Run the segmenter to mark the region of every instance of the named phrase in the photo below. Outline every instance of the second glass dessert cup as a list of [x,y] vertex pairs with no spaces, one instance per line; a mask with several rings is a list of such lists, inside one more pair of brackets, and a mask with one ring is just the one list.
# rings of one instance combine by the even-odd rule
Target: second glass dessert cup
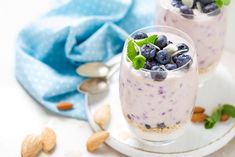
[[[156,141],[161,142],[174,140],[175,139],[183,134],[185,129],[190,122],[193,108],[195,104],[196,98],[198,78],[197,63],[195,48],[192,40],[186,33],[174,28],[162,26],[151,26],[153,27],[148,27],[138,30],[131,34],[129,38],[126,40],[122,55],[122,60],[120,70],[119,89],[120,93],[120,97],[123,113],[131,130],[138,138],[150,141]],[[152,73],[155,71],[144,68],[138,69],[138,70],[133,67],[133,63],[127,55],[128,48],[128,43],[134,34],[140,34],[144,32],[148,35],[157,34],[160,39],[160,35],[164,35],[169,39],[168,44],[175,43],[175,44],[184,43],[190,48],[187,54],[191,56],[192,60],[184,65],[173,70],[167,70],[165,65],[161,65],[166,73],[167,77],[163,80],[154,80]],[[157,49],[156,55],[161,49]],[[139,50],[143,49],[144,44]]]

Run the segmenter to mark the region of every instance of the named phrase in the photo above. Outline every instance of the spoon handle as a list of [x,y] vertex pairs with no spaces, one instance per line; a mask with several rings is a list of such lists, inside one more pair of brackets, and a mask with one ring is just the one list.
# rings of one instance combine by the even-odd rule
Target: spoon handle
[[120,62],[119,64],[116,64],[112,66],[107,76],[106,77],[107,80],[112,77],[113,73],[114,75],[116,71],[117,72],[120,66]]

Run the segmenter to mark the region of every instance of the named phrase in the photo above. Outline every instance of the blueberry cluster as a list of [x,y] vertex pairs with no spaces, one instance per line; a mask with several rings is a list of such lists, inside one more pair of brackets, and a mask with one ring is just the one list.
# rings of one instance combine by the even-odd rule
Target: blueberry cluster
[[171,5],[180,9],[180,12],[184,14],[183,16],[187,18],[193,18],[192,14],[193,15],[194,14],[193,9],[197,9],[202,12],[204,13],[208,13],[208,15],[216,15],[220,13],[220,10],[218,6],[217,5],[215,0],[172,0]]
[[[151,78],[156,81],[162,81],[166,79],[167,75],[167,71],[173,70],[181,67],[187,64],[186,68],[189,68],[192,62],[192,59],[190,55],[186,54],[189,50],[189,47],[184,43],[180,43],[176,45],[169,41],[165,35],[159,35],[154,42],[155,43],[147,43],[143,45],[140,47],[141,55],[145,57],[146,59],[145,63],[143,68],[149,70],[150,70]],[[137,40],[148,38],[148,34],[141,32],[134,34],[133,37],[136,41]]]

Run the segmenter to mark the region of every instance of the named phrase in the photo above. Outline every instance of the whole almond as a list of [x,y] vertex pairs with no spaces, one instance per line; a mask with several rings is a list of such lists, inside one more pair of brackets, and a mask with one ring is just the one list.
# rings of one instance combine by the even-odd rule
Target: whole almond
[[68,102],[59,102],[61,103],[57,104],[57,108],[60,110],[69,110],[73,108],[73,104]]
[[221,116],[220,120],[221,122],[225,122],[226,121],[230,118],[227,114],[223,113]]
[[21,156],[24,157],[36,157],[42,149],[42,142],[40,136],[34,135],[27,135],[22,144],[21,151]]
[[202,113],[194,113],[192,116],[191,121],[195,123],[203,122],[208,116],[206,114]]
[[195,106],[193,112],[194,113],[204,113],[205,109],[204,108],[199,106]]
[[94,120],[96,123],[97,124],[102,128],[104,129],[105,126],[109,123],[111,115],[110,110],[110,105],[105,105],[101,106],[99,109],[98,108],[94,114],[94,117],[93,115]]
[[102,131],[98,132],[89,137],[87,141],[87,150],[90,152],[92,152],[98,149],[100,145],[104,143],[107,138],[109,137],[109,133],[106,131]]
[[41,138],[43,147],[42,147],[44,152],[49,153],[51,151],[52,151],[56,144],[56,135],[54,131],[50,128],[46,128],[42,131]]

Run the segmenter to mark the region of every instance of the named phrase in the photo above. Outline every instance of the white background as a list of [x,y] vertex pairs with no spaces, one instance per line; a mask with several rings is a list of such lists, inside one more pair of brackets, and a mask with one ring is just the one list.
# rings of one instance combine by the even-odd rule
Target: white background
[[[42,124],[42,123],[47,121],[48,117],[53,117],[33,101],[24,91],[15,80],[14,73],[14,43],[17,33],[21,28],[44,12],[48,10],[53,3],[53,0],[0,0],[0,125],[1,123],[0,132],[0,156],[7,157],[14,157],[20,154],[20,144],[24,136],[34,130],[37,130]],[[72,153],[77,154],[85,150],[85,143],[80,141],[85,140],[90,133],[88,125],[83,122],[79,122],[74,120],[69,120],[61,118],[59,123],[64,122],[64,128],[68,130],[67,134],[74,131],[85,136],[81,137],[72,137],[64,135],[67,138],[64,138],[65,142],[74,141],[66,146],[74,145],[77,141],[77,152],[72,152],[69,156],[73,157]],[[228,11],[228,30],[226,44],[227,49],[233,50],[233,53],[235,53],[235,4],[234,0]],[[82,129],[73,130],[68,124],[72,124],[78,128],[82,128],[88,132],[82,132]],[[106,153],[106,156],[119,156],[121,155],[114,152]],[[89,154],[81,154],[85,156],[94,156]],[[63,2],[67,0],[59,0]],[[63,151],[63,147],[59,149]],[[225,151],[224,155],[227,157]],[[62,131],[61,135],[63,135]]]

